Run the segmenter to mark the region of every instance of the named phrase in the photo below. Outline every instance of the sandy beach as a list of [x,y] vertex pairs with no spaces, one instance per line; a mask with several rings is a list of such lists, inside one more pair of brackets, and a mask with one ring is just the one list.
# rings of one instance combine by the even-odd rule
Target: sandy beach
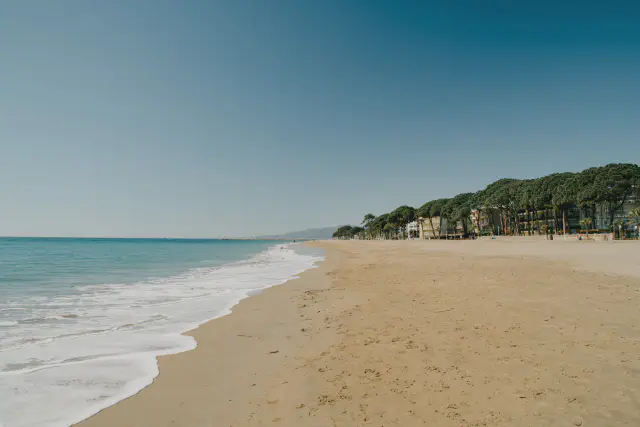
[[327,259],[317,268],[303,273],[301,277],[242,301],[230,315],[210,322],[191,332],[199,345],[194,351],[159,358],[160,374],[151,386],[79,424],[84,427],[241,426],[534,426],[639,426],[640,422],[640,243],[632,242],[548,241],[536,238],[505,238],[494,241],[334,241],[309,243],[327,250]]

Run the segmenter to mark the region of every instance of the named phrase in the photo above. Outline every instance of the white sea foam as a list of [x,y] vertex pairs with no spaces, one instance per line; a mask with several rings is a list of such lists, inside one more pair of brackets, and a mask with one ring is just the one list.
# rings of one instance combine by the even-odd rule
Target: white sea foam
[[0,321],[0,327],[6,327],[18,325],[18,322],[16,321]]
[[8,301],[0,305],[0,311],[21,313],[18,320],[2,321],[0,328],[0,427],[68,426],[84,419],[104,408],[136,393],[149,384],[158,374],[156,356],[191,350],[196,346],[194,339],[180,334],[209,320],[225,315],[242,299],[265,288],[282,283],[313,266],[321,257],[316,254],[296,252],[291,245],[273,246],[250,260],[216,268],[200,268],[169,278],[124,285],[115,284],[83,287],[81,294],[26,301]]

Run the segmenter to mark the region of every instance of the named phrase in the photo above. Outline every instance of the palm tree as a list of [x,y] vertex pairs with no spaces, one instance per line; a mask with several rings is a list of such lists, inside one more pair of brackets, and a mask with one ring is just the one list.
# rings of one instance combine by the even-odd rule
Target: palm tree
[[589,228],[591,227],[592,223],[593,222],[591,218],[585,218],[581,220],[580,219],[580,223],[581,227],[585,229],[587,238],[589,237]]
[[626,220],[624,219],[615,219],[613,224],[614,236],[615,236],[616,231],[615,231],[617,228],[618,232],[618,237],[621,241],[622,240],[624,239],[623,232],[623,228],[625,224]]
[[542,221],[542,225],[540,227],[541,232],[543,232],[546,237],[546,239],[549,239],[549,234],[550,228],[547,222],[546,221]]
[[636,235],[636,239],[640,238],[638,234],[638,229],[640,226],[640,207],[631,210],[628,215],[630,219],[632,219],[633,222],[635,226]]
[[417,221],[419,228],[419,235],[420,239],[424,240],[424,227],[423,229],[424,223],[424,218],[420,216],[421,217],[418,217],[416,221]]

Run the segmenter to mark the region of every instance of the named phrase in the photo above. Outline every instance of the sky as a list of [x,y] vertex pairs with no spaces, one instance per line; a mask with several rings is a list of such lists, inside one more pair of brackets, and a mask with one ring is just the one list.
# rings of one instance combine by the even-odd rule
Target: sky
[[172,237],[248,236],[359,222],[366,213],[383,214],[404,203],[418,207],[429,200],[478,190],[500,177],[529,178],[561,171],[576,171],[613,162],[640,162],[640,6],[631,1],[463,1],[235,0],[195,1],[0,0],[0,235],[51,236]]

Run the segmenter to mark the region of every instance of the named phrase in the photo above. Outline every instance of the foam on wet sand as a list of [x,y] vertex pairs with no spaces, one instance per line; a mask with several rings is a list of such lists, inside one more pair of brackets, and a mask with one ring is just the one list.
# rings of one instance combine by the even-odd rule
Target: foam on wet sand
[[67,426],[78,422],[115,403],[136,393],[151,383],[158,374],[156,357],[191,350],[197,346],[193,337],[181,334],[209,320],[228,314],[239,301],[268,287],[282,283],[311,267],[322,258],[318,253],[301,255],[290,246],[277,245],[247,260],[218,267],[191,270],[179,275],[142,283],[87,286],[78,294],[48,298],[16,300],[14,308],[47,315],[23,316],[19,320],[1,323],[2,340],[0,348],[0,420],[6,427]]

